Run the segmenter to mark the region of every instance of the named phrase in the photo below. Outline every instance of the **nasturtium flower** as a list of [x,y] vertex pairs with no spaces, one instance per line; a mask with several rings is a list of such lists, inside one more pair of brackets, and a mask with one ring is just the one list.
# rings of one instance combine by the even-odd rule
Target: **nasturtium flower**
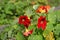
[[19,19],[19,24],[23,24],[27,29],[30,23],[31,23],[30,19],[26,16],[20,16]]
[[38,18],[38,22],[37,26],[38,30],[40,28],[42,28],[43,31],[46,27],[47,23],[46,17],[45,16],[41,16]]
[[39,6],[36,11],[38,13],[47,13],[49,11],[50,7],[49,5],[45,6]]
[[28,36],[32,34],[33,30],[30,30],[26,29],[26,32],[23,33],[24,36]]
[[19,24],[23,24],[25,26],[26,30],[27,31],[23,32],[24,37],[25,36],[28,36],[32,34],[33,30],[28,30],[28,27],[31,23],[30,19],[26,16],[20,16],[19,19]]

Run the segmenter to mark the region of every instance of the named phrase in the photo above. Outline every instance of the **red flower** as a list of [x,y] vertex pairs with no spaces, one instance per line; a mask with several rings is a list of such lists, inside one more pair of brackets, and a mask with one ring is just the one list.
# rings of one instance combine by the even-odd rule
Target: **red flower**
[[37,23],[38,28],[42,28],[43,31],[46,27],[47,21],[46,22],[46,17],[42,16],[40,16],[40,18],[38,20],[38,25]]
[[38,12],[43,13],[47,13],[49,11],[50,7],[49,5],[45,6],[39,6],[37,10],[35,11],[37,12],[40,13]]
[[24,37],[25,36],[30,36],[28,35],[32,34],[33,30],[28,30],[28,27],[30,23],[31,23],[29,18],[26,16],[20,16],[19,19],[19,24],[23,24],[26,28],[26,32],[23,32]]
[[31,23],[30,20],[30,18],[29,20],[27,16],[20,16],[19,19],[19,24],[23,24],[27,29],[29,25]]
[[33,30],[28,31],[30,30],[27,31],[23,33],[24,36],[28,36],[32,34]]

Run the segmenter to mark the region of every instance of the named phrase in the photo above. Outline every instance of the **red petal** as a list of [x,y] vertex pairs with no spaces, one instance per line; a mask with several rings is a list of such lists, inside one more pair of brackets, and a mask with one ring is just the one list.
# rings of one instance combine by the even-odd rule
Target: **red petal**
[[41,23],[38,23],[38,27],[37,25],[38,29],[41,28]]
[[32,34],[33,30],[31,30],[30,29],[29,34]]
[[[19,18],[19,22],[17,23],[22,24],[23,24],[27,29],[30,23],[30,18],[29,20],[27,16],[20,16]],[[23,20],[24,18],[24,22]]]
[[46,17],[44,16],[40,16],[39,20],[38,18],[38,22],[37,26],[38,28],[42,28],[43,31],[46,27],[47,21],[46,22]]
[[42,30],[45,30],[47,22],[45,20],[44,22],[41,27],[42,27]]

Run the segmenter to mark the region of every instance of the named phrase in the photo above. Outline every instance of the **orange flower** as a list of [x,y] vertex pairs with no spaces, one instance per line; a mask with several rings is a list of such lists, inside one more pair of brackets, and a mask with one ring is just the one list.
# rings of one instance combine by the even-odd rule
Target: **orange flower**
[[50,8],[50,6],[48,5],[46,6],[45,6],[48,11]]
[[37,10],[36,11],[36,12],[41,13],[47,13],[49,11],[50,7],[49,5],[45,6],[39,6]]

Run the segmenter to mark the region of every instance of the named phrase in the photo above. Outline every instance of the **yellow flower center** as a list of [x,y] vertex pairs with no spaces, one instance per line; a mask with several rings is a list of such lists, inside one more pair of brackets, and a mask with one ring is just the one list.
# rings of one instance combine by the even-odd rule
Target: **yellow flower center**
[[39,10],[41,13],[45,13],[45,10],[41,10],[43,9]]
[[26,32],[28,32],[29,31],[26,27]]

